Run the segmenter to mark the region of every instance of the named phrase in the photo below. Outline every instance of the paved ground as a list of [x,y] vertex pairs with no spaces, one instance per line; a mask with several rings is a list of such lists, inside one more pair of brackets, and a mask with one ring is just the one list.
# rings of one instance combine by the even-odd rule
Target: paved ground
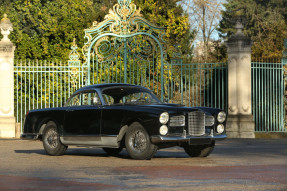
[[64,156],[55,157],[46,155],[41,142],[37,141],[9,140],[0,140],[0,191],[5,190],[283,190],[287,190],[287,139],[228,139],[217,143],[215,150],[208,158],[189,158],[181,148],[176,147],[158,151],[156,155],[152,160],[146,161],[138,161],[130,159],[124,150],[119,157],[108,157],[101,149],[89,148],[79,148],[75,147],[69,148]]

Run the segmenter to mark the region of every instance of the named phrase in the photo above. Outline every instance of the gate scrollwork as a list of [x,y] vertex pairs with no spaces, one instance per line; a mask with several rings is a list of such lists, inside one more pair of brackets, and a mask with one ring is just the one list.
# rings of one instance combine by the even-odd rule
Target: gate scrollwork
[[[94,22],[91,28],[85,29],[85,37],[86,41],[82,49],[85,60],[83,66],[87,68],[87,81],[86,83],[88,86],[93,78],[97,78],[94,83],[112,82],[111,81],[122,77],[124,78],[123,82],[127,83],[130,77],[130,83],[145,83],[146,79],[141,78],[148,78],[153,80],[153,83],[148,85],[143,85],[156,87],[158,95],[163,96],[164,91],[163,76],[164,71],[163,66],[164,61],[166,58],[166,37],[165,28],[157,26],[142,17],[141,9],[139,8],[129,0],[118,0],[118,3],[113,6],[102,22]],[[141,71],[141,74],[137,74],[137,76],[130,76],[134,73],[134,69],[139,67],[146,71]],[[90,67],[102,67],[92,69]],[[157,76],[153,76],[150,74],[157,74]],[[102,76],[104,72],[107,76]],[[123,70],[124,74],[117,72],[121,72]],[[111,76],[116,74],[116,77]],[[104,78],[110,78],[105,80]]]

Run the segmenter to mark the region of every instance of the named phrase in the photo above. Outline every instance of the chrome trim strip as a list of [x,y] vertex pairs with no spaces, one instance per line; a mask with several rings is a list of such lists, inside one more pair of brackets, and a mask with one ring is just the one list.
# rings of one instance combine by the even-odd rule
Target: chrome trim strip
[[157,143],[174,142],[186,142],[194,140],[202,140],[206,139],[206,140],[210,139],[211,141],[214,140],[222,140],[227,138],[228,137],[224,134],[225,135],[206,136],[195,137],[191,136],[181,137],[183,136],[166,136],[166,137],[158,135],[156,136],[151,136],[151,142],[153,143]]
[[213,126],[215,122],[215,118],[213,116],[205,115],[205,126]]
[[169,126],[172,127],[184,127],[185,125],[185,117],[184,115],[180,115],[178,116],[174,116],[170,117],[170,119]]
[[83,145],[92,146],[97,146],[104,147],[102,146],[108,147],[112,147],[117,148],[119,145],[117,140],[117,136],[63,136],[65,137],[60,137],[60,141],[65,145],[76,145],[85,146]]

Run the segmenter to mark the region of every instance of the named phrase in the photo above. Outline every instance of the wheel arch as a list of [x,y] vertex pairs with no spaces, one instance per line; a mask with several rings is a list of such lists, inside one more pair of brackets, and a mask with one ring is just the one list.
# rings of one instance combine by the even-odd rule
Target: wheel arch
[[118,135],[117,139],[118,143],[123,144],[125,135],[126,135],[126,133],[130,127],[132,123],[137,122],[139,123],[144,127],[141,119],[137,118],[131,118],[124,120],[121,126],[121,128]]
[[50,122],[56,123],[55,124],[56,126],[59,131],[59,127],[60,123],[55,119],[51,117],[45,117],[40,119],[39,119],[36,126],[36,130],[39,135],[39,138],[42,139],[42,137],[44,130],[46,127],[46,125]]

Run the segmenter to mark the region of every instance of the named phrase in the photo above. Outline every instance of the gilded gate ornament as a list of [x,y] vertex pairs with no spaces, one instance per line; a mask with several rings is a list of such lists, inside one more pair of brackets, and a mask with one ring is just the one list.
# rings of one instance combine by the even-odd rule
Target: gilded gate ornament
[[78,83],[77,80],[79,75],[80,65],[80,59],[79,61],[80,56],[78,52],[77,51],[78,48],[74,37],[73,41],[73,45],[72,43],[71,49],[72,49],[69,55],[69,59],[68,64],[70,68],[71,72],[70,71],[71,83],[72,88],[76,88]]
[[[85,37],[86,41],[82,49],[85,60],[83,67],[87,69],[86,80],[86,85],[90,84],[92,79],[94,83],[102,83],[109,82],[115,79],[119,79],[120,82],[129,83],[127,82],[138,84],[147,85],[146,79],[152,80],[152,84],[148,85],[158,89],[156,93],[163,99],[164,89],[164,64],[166,57],[167,50],[166,39],[166,29],[155,25],[142,17],[141,9],[129,0],[118,0],[118,3],[113,6],[102,22],[93,21],[91,28],[85,29]],[[141,69],[141,77],[132,75],[135,66]],[[123,74],[119,72],[123,70]],[[150,68],[146,69],[148,65]],[[103,79],[107,77],[107,80]]]
[[[85,29],[85,37],[87,41],[83,47],[82,51],[86,59],[86,63],[87,65],[90,50],[90,54],[96,54],[100,60],[112,58],[117,55],[113,53],[115,49],[123,48],[122,39],[120,38],[125,38],[134,36],[139,35],[149,35],[150,37],[144,37],[148,40],[145,42],[150,44],[148,46],[155,46],[155,40],[156,38],[162,47],[164,54],[166,49],[165,44],[165,27],[160,27],[155,25],[143,18],[141,12],[140,14],[141,9],[137,8],[135,4],[131,3],[131,0],[118,0],[118,3],[114,5],[112,9],[110,9],[108,14],[104,17],[105,20],[99,23],[96,21],[94,21],[92,27],[88,29]],[[94,48],[95,53],[91,52],[91,48]],[[116,39],[110,37],[119,37]],[[132,43],[130,39],[128,43],[131,43]],[[127,46],[131,46],[130,44]]]

